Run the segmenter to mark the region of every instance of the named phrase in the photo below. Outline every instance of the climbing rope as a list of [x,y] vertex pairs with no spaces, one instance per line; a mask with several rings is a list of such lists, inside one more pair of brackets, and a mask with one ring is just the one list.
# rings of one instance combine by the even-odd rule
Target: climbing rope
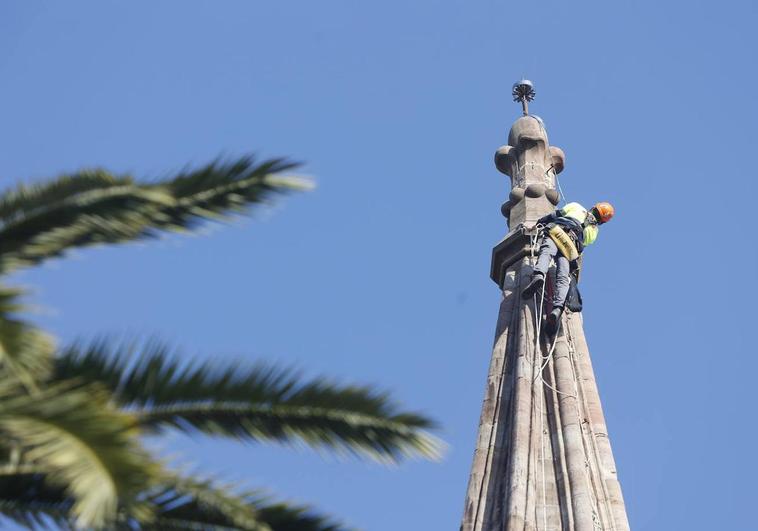
[[[600,519],[600,513],[596,497],[594,495],[595,490],[591,488],[594,484],[593,477],[599,478],[600,487],[603,497],[606,502],[610,499],[610,494],[604,481],[603,481],[599,470],[595,470],[595,474],[593,474],[592,464],[586,456],[591,452],[594,456],[597,462],[600,463],[600,457],[596,442],[594,431],[591,423],[588,418],[586,425],[589,435],[582,429],[583,446],[586,466],[585,472],[591,497],[593,512],[593,525],[601,531],[605,529]],[[567,327],[566,331],[572,362],[572,373],[573,371],[577,395],[582,397],[581,398],[585,411],[589,411],[589,407],[583,389],[580,390],[579,382],[581,378],[574,342],[574,338],[571,332],[571,327]],[[616,527],[611,516],[607,515],[611,526],[610,531],[615,531]],[[586,437],[589,436],[589,442]]]
[[[540,399],[539,413],[540,419],[540,443],[541,453],[540,457],[541,465],[542,491],[542,502],[543,530],[547,531],[548,527],[547,518],[547,497],[546,474],[545,441],[545,433],[544,420],[546,415],[544,389],[546,383],[542,377],[542,373],[548,361],[542,362],[536,372],[543,385],[539,391]],[[540,341],[546,281],[542,287],[540,298],[539,308],[535,316],[536,322],[535,347],[534,364],[536,365],[537,357],[537,353],[541,352]],[[539,236],[542,231],[542,227],[538,225],[535,228],[534,234],[530,235],[530,261],[533,268],[535,267],[534,258],[535,248],[538,242]],[[549,360],[555,345],[554,341],[547,358]],[[532,390],[534,394],[536,378],[532,379]],[[534,307],[538,307],[535,292]]]
[[553,172],[555,181],[558,188],[559,194],[559,200],[561,201],[565,201],[565,196],[562,189],[558,175],[558,174],[554,169],[554,165],[551,165],[549,169],[546,171],[549,172],[552,168]]
[[545,410],[544,393],[544,387],[540,393],[540,433],[542,473],[543,517],[543,530],[547,531],[547,516],[546,481],[545,439],[544,418],[546,414]]
[[[592,510],[593,528],[603,531],[603,527],[592,479],[593,471],[589,456],[591,449],[596,459],[600,459],[595,444],[588,442],[579,404],[580,394],[579,377],[573,337],[569,327],[565,328],[565,334],[569,351],[570,363],[574,385],[574,394],[562,392],[544,380],[543,372],[553,358],[559,332],[563,326],[563,319],[561,319],[547,354],[537,370],[532,382],[532,392],[535,393],[535,385],[538,377],[541,383],[539,412],[540,418],[540,459],[541,463],[543,530],[547,531],[547,497],[544,418],[547,413],[545,407],[545,386],[556,393],[573,398],[582,439],[582,447],[585,464],[585,479]],[[538,305],[537,294],[534,295],[535,321],[535,352],[533,366],[536,370],[537,352],[541,352],[540,341],[543,317],[544,301],[546,283],[543,283]],[[535,249],[543,228],[538,225],[535,229],[534,234],[530,234],[530,262],[534,269]],[[581,397],[585,410],[589,410],[583,391]],[[605,490],[605,485],[601,485],[606,501],[609,494]]]
[[[559,193],[559,201],[565,201],[565,196],[561,187],[559,178],[558,177],[558,173],[555,169],[554,164],[551,164],[549,168],[545,172],[546,180],[550,180],[550,171],[553,170],[553,177],[557,186]],[[548,138],[546,130],[543,123],[541,119],[536,119],[537,122],[543,133],[546,140],[546,152],[550,154],[550,147]],[[552,161],[552,154],[550,156]]]
[[[542,486],[543,530],[547,531],[547,510],[546,487],[545,440],[544,418],[546,414],[544,402],[544,387],[539,391],[540,399],[540,409],[539,413],[540,419],[541,470],[542,478]],[[541,329],[545,289],[546,283],[543,283],[540,299],[539,312],[535,315],[536,321],[535,349],[534,362],[536,366],[537,354],[540,350],[539,345]],[[533,269],[535,265],[534,260],[534,250],[536,246],[539,235],[542,231],[542,227],[536,226],[534,234],[530,235],[530,261]],[[540,375],[545,366],[541,364],[537,374]],[[532,391],[534,394],[534,387],[535,379],[532,380]],[[537,307],[536,294],[535,292],[534,306]]]

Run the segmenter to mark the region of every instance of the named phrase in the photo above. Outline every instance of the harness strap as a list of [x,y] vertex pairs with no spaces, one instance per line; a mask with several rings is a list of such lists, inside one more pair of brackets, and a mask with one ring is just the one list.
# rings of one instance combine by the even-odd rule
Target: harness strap
[[572,238],[558,225],[554,225],[549,229],[548,234],[564,257],[566,257],[570,262],[576,260],[579,256],[579,252]]

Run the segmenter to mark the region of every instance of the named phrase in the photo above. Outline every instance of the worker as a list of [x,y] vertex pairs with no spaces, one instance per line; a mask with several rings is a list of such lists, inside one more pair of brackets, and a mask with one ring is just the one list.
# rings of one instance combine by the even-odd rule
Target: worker
[[537,221],[536,227],[542,227],[538,258],[530,281],[522,292],[522,297],[526,298],[543,291],[545,281],[551,258],[556,262],[556,278],[553,294],[553,308],[547,319],[546,331],[552,335],[557,333],[570,285],[570,270],[575,267],[584,247],[593,243],[598,236],[599,226],[609,221],[614,216],[614,208],[610,203],[604,202],[598,203],[588,210],[578,203],[572,202]]

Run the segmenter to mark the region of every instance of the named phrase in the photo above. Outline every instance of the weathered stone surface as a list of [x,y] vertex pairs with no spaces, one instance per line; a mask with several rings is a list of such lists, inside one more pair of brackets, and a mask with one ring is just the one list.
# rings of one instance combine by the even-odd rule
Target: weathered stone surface
[[532,183],[527,186],[525,193],[526,196],[530,198],[536,198],[540,197],[546,193],[546,187],[544,183]]
[[559,190],[552,189],[548,189],[545,194],[548,199],[551,203],[553,206],[558,205],[558,204],[560,200],[560,195],[558,191]]
[[530,250],[531,236],[533,232],[520,228],[509,233],[493,250],[491,269],[491,278],[502,288],[507,277],[506,275],[509,267],[529,254]]
[[550,146],[549,150],[551,155],[552,162],[556,175],[562,172],[564,168],[565,164],[565,156],[563,151],[559,148],[555,146]]
[[555,175],[563,169],[565,157],[560,149],[549,145],[547,134],[541,120],[533,116],[524,116],[515,121],[509,133],[508,145],[500,147],[495,154],[495,165],[499,171],[511,177],[511,194],[510,199],[512,206],[509,212],[509,226],[514,227],[523,223],[533,223],[552,208],[556,203],[553,196],[546,197],[546,191],[556,188]]
[[521,300],[520,292],[532,273],[532,223],[555,208],[559,200],[555,177],[564,167],[565,156],[561,150],[549,145],[543,124],[532,115],[517,119],[510,131],[508,145],[497,150],[495,157],[497,169],[511,177],[512,191],[502,210],[509,218],[510,233],[493,249],[491,276],[503,292],[478,434],[461,527],[462,531],[629,531],[629,526],[586,342],[580,314],[566,313],[554,345],[541,332],[543,315],[551,309],[535,300]]
[[523,199],[525,194],[525,189],[523,188],[516,187],[511,190],[511,191],[509,195],[509,198],[514,204],[517,203]]
[[511,166],[513,162],[512,158],[508,157],[510,153],[514,148],[508,144],[497,149],[495,155],[495,166],[501,173],[508,174],[512,171]]
[[509,216],[509,227],[514,228],[518,227],[521,223],[529,227],[533,226],[540,218],[554,209],[554,205],[544,196],[540,197],[532,198],[526,197],[521,201],[512,207]]

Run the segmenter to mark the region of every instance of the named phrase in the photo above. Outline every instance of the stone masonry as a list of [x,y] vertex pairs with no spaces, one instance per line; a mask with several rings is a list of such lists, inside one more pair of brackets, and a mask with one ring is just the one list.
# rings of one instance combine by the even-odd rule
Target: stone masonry
[[565,312],[555,341],[538,332],[542,317],[552,309],[538,299],[522,300],[519,294],[531,276],[533,226],[538,219],[555,208],[560,198],[556,185],[557,174],[564,168],[564,152],[549,144],[544,124],[535,116],[528,114],[513,123],[506,145],[496,150],[495,161],[497,169],[511,178],[511,192],[501,211],[509,221],[510,232],[493,250],[491,277],[503,291],[494,344],[461,527],[461,531],[628,531],[629,526],[583,328],[581,313]]

